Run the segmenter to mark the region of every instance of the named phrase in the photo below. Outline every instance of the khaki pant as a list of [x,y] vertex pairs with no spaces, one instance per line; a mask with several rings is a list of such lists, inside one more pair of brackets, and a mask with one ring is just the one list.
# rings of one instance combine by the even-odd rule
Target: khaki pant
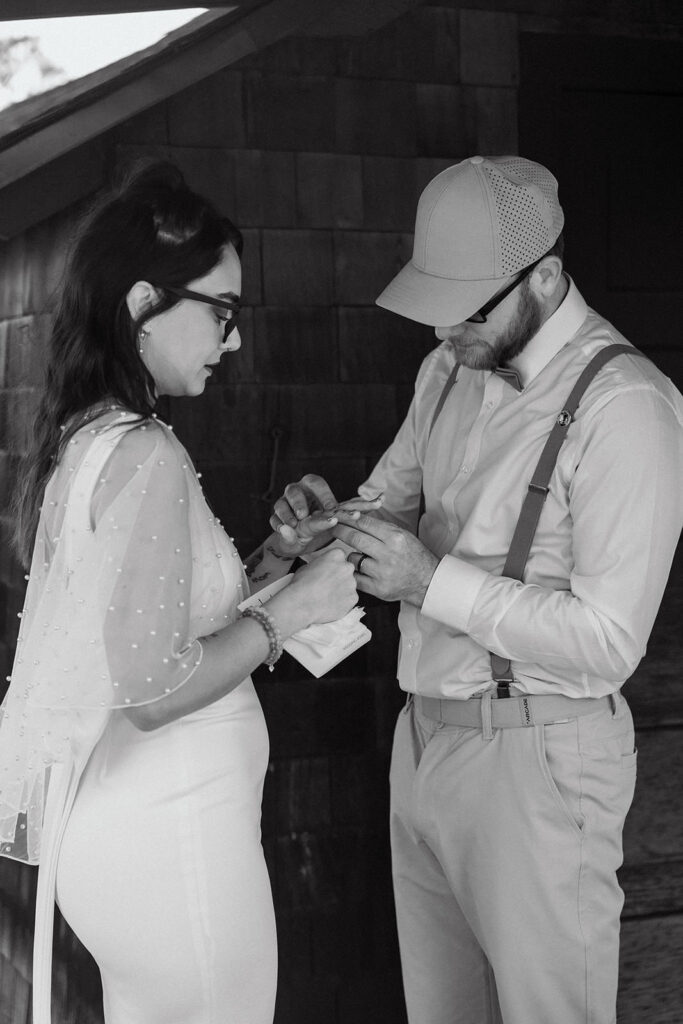
[[493,740],[484,739],[480,730],[447,725],[424,718],[410,701],[397,720],[391,771],[391,831],[394,884],[405,991],[409,1024],[615,1024],[618,969],[619,919],[624,897],[615,874],[622,861],[622,827],[634,793],[636,762],[632,717],[625,701],[618,693],[607,709],[560,723],[494,730]]

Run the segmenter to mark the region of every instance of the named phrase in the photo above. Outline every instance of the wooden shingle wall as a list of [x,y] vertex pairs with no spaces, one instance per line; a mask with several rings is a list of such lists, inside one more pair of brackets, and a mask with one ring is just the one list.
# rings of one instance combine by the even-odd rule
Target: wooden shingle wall
[[[150,153],[168,156],[182,168],[191,184],[236,221],[245,234],[243,349],[225,359],[200,400],[173,400],[169,418],[199,467],[209,500],[245,555],[265,535],[270,503],[285,483],[310,470],[324,474],[342,499],[353,493],[400,424],[420,361],[435,343],[432,331],[374,307],[377,293],[410,256],[415,205],[421,189],[440,169],[474,152],[516,152],[520,30],[655,34],[670,31],[627,0],[601,7],[577,0],[472,0],[466,10],[444,1],[423,6],[363,39],[290,39],[217,74],[96,141],[110,168]],[[275,673],[255,676],[270,729],[272,753],[264,804],[264,840],[275,896],[281,957],[277,1024],[404,1024],[391,891],[387,831],[387,774],[393,722],[402,699],[393,678],[396,655],[395,606],[368,609],[373,641],[319,682],[285,658]],[[674,667],[680,660],[681,572],[675,572],[648,657],[629,689],[640,730],[642,778],[628,830],[621,1024],[679,1022],[683,996],[672,967],[683,942],[683,856],[675,793],[680,778],[681,690]],[[23,573],[8,554],[6,496],[30,430],[48,320],[45,309],[58,280],[63,248],[74,215],[70,209],[0,247],[0,450],[2,546],[0,556],[1,655],[8,671],[23,591]],[[0,1023],[24,1024],[28,1007],[30,920],[34,871],[0,860]],[[97,1021],[97,980],[92,964],[61,924],[57,934],[55,999],[60,1023]]]

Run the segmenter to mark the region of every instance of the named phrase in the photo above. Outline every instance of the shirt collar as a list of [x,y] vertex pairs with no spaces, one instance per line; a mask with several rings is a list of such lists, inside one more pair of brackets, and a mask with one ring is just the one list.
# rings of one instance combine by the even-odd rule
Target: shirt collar
[[516,369],[524,388],[529,384],[577,332],[587,316],[588,306],[569,275],[565,275],[569,283],[568,290],[561,304],[542,326],[519,355],[510,361],[510,366]]

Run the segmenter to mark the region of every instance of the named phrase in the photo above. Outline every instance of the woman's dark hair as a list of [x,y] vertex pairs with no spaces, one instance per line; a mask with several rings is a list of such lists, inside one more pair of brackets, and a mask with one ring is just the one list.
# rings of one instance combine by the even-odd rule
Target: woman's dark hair
[[[131,168],[118,186],[99,198],[77,227],[68,255],[48,348],[45,386],[35,424],[33,440],[15,497],[15,546],[24,565],[29,561],[37,527],[41,500],[47,480],[74,431],[99,414],[105,401],[120,404],[145,419],[153,415],[154,383],[140,356],[136,335],[144,322],[179,302],[163,287],[181,287],[211,271],[221,258],[223,247],[230,242],[240,255],[243,239],[237,228],[204,199],[189,188],[179,170],[169,162],[154,161]],[[125,297],[136,281],[147,281],[161,290],[161,300],[136,320],[131,317]]]

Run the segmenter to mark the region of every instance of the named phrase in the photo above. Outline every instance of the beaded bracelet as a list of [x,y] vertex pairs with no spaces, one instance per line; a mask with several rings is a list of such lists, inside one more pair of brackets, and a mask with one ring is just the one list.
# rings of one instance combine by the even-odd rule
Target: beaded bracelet
[[266,633],[269,641],[270,648],[268,656],[263,663],[267,665],[272,673],[275,664],[282,654],[283,650],[283,640],[279,629],[272,615],[262,605],[253,605],[246,608],[242,613],[242,617],[252,617],[262,626]]

